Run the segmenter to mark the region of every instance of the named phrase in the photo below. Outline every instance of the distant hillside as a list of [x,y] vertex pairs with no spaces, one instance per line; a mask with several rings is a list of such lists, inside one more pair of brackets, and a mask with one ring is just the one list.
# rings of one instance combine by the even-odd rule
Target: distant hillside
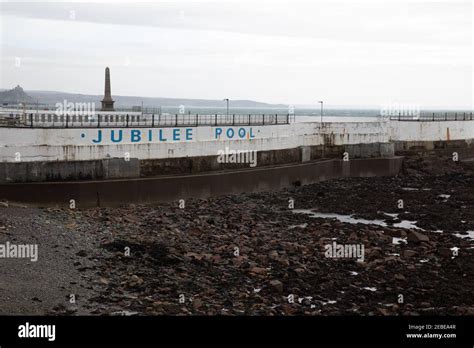
[[10,104],[28,103],[32,103],[34,102],[34,98],[33,98],[26,93],[24,92],[23,88],[18,85],[14,88],[10,90],[1,91],[0,94],[0,103],[3,104],[7,103]]
[[[219,100],[195,99],[169,98],[159,98],[128,96],[122,96],[112,95],[116,107],[124,107],[139,106],[143,103],[144,106],[153,107],[177,107],[181,105],[188,107],[226,107],[225,101]],[[94,102],[96,107],[100,107],[100,102],[104,96],[100,95],[95,95],[77,94],[53,91],[26,91],[31,98],[29,102],[43,104],[52,105],[65,100],[69,102]],[[288,106],[281,104],[271,104],[248,100],[230,100],[231,107],[236,108],[284,108]]]

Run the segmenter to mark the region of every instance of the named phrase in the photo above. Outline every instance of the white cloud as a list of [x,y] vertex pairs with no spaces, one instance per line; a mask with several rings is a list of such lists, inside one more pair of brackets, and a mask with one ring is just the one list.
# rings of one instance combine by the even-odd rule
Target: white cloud
[[[270,2],[181,2],[175,3],[131,4],[38,3],[34,4],[2,3],[1,70],[1,88],[9,88],[19,83],[26,89],[58,90],[102,94],[104,66],[111,66],[113,94],[125,95],[162,96],[174,97],[252,99],[272,102],[309,103],[324,98],[329,105],[382,104],[399,99],[428,106],[472,106],[472,6],[469,2],[415,1],[401,3],[392,1]],[[21,68],[14,67],[15,57],[22,57]]]

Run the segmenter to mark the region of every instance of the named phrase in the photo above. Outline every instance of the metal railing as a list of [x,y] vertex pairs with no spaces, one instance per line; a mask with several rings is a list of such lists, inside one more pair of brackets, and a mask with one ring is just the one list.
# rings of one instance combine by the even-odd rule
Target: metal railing
[[216,114],[212,115],[188,114],[119,114],[115,113],[90,115],[57,115],[56,113],[38,112],[40,113],[31,112],[18,114],[0,115],[0,127],[47,128],[114,128],[121,127],[147,128],[180,127],[221,126],[281,125],[288,124],[294,120],[294,116],[289,114],[236,114],[228,115]]
[[[58,110],[58,106],[49,104],[22,104],[10,105],[6,104],[0,106],[0,112],[2,108],[10,110],[16,110],[17,112],[21,112],[25,110],[30,110],[34,112],[40,113],[45,112],[55,112]],[[133,106],[131,107],[115,107],[114,112],[136,113],[149,114],[157,114],[162,113],[162,107],[149,107]],[[86,110],[90,110],[101,111],[100,105],[96,105],[93,103],[81,103],[75,104],[85,104],[82,108],[76,105],[68,110],[72,112],[76,111],[80,112],[84,112]]]
[[474,120],[474,116],[472,112],[423,112],[418,115],[391,115],[389,120],[400,121],[425,121],[423,122],[430,121],[469,121]]

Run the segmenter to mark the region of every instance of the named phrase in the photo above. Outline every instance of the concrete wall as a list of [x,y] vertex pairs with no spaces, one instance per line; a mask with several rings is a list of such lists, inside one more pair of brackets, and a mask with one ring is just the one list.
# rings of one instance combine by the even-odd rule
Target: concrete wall
[[104,159],[106,160],[84,161],[63,161],[23,162],[14,163],[0,162],[0,183],[27,182],[59,181],[76,180],[110,179],[140,177],[140,162],[136,159],[131,159],[128,161],[121,159]]
[[454,148],[462,160],[474,156],[474,120],[472,121],[432,121],[428,122],[408,121],[392,121],[389,128],[390,134],[390,141],[395,145],[395,153],[402,155],[412,152],[430,152],[435,151],[439,154],[452,155]]
[[[102,139],[98,142],[98,129],[38,129],[0,128],[0,162],[15,162],[19,154],[21,162],[38,161],[79,161],[112,158],[123,158],[127,153],[130,157],[142,160],[217,155],[218,151],[226,148],[246,150],[266,151],[296,148],[302,146],[364,144],[389,142],[385,122],[356,122],[352,123],[324,123],[322,127],[320,123],[297,123],[288,125],[266,126],[220,127],[171,128],[115,129],[101,129]],[[122,135],[120,143],[111,141],[112,130],[116,140],[120,139],[118,135]]]
[[[268,151],[297,148],[301,146],[316,146],[323,145],[327,147],[342,145],[369,144],[405,141],[410,142],[439,141],[450,141],[466,139],[474,139],[474,121],[443,121],[437,122],[382,121],[378,122],[330,122],[321,124],[317,122],[296,123],[288,125],[265,126],[165,128],[144,128],[140,129],[126,128],[101,128],[102,139],[98,139],[98,130],[79,128],[60,129],[0,128],[0,162],[67,161],[77,161],[98,160],[112,158],[124,158],[127,154],[131,157],[141,160],[209,156],[213,156],[222,149]],[[115,137],[116,142],[111,140],[112,131]]]
[[18,202],[31,203],[48,206],[55,205],[67,207],[71,199],[76,200],[76,207],[81,208],[96,206],[117,206],[130,203],[150,203],[176,201],[180,199],[197,198],[204,198],[221,195],[278,190],[298,185],[304,185],[342,176],[363,177],[396,175],[401,171],[403,159],[400,157],[393,158],[352,160],[347,162],[340,160],[328,160],[317,162],[307,162],[303,164],[218,173],[124,180],[52,183],[0,184],[0,198]]
[[[0,183],[38,182],[45,181],[64,181],[124,178],[134,178],[164,175],[194,174],[198,173],[251,168],[249,163],[219,163],[218,156],[202,156],[140,160],[132,158],[127,161],[123,158],[86,161],[48,161],[26,162],[0,162]],[[261,167],[288,164],[296,164],[322,158],[333,158],[342,159],[345,152],[349,153],[349,159],[377,157],[390,157],[394,155],[394,145],[389,143],[374,143],[370,144],[318,146],[306,146],[289,149],[262,151],[256,153],[256,166]]]
[[[192,174],[219,170],[248,168],[248,164],[222,164],[217,161],[217,152],[225,149],[257,151],[258,167],[294,163],[299,163],[324,158],[342,158],[344,152],[348,153],[350,159],[377,157],[389,157],[404,151],[458,148],[471,148],[474,144],[474,121],[451,121],[429,122],[401,121],[382,121],[378,122],[309,122],[272,126],[201,127],[177,128],[130,128],[74,129],[0,128],[0,183],[125,178],[174,174]],[[470,157],[473,151],[464,151],[462,159]]]
[[427,122],[409,121],[390,121],[389,129],[389,141],[411,141],[415,142],[430,141],[450,141],[457,140],[474,139],[474,120],[470,121],[431,121]]

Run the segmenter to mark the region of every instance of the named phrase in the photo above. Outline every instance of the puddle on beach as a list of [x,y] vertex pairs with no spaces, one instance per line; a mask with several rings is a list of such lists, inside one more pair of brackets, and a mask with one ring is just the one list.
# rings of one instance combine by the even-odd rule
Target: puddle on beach
[[423,230],[423,229],[416,226],[417,221],[414,221],[404,220],[402,221],[394,224],[393,227],[408,229],[414,229]]
[[292,225],[287,228],[289,229],[302,228],[302,229],[306,228],[308,224],[306,223],[302,223],[304,224],[296,225]]
[[[384,227],[392,227],[383,220],[377,219],[370,220],[359,218],[355,218],[351,215],[347,215],[326,213],[315,212],[311,210],[305,209],[295,209],[292,213],[301,214],[305,214],[309,215],[314,218],[335,219],[343,223],[357,224],[359,223],[367,225],[376,225]],[[401,220],[403,221],[393,224],[393,227],[405,229],[413,229],[424,230],[416,226],[417,221]],[[398,218],[398,214],[384,213],[384,214],[393,218]],[[295,227],[289,226],[293,228]]]
[[466,238],[474,241],[474,231],[467,231],[466,234],[462,234],[458,233],[454,234],[455,236],[463,239]]
[[362,289],[374,292],[378,290],[374,287],[365,287],[363,288]]
[[314,218],[336,219],[341,222],[355,224],[360,223],[370,225],[378,225],[384,227],[389,226],[382,220],[377,220],[358,219],[351,216],[353,215],[348,215],[334,214],[314,212],[310,210],[302,209],[294,210],[293,209],[293,213],[300,214],[305,214],[309,215]]
[[389,213],[383,212],[384,215],[391,217],[395,219],[398,219],[398,215],[400,214],[396,213]]

